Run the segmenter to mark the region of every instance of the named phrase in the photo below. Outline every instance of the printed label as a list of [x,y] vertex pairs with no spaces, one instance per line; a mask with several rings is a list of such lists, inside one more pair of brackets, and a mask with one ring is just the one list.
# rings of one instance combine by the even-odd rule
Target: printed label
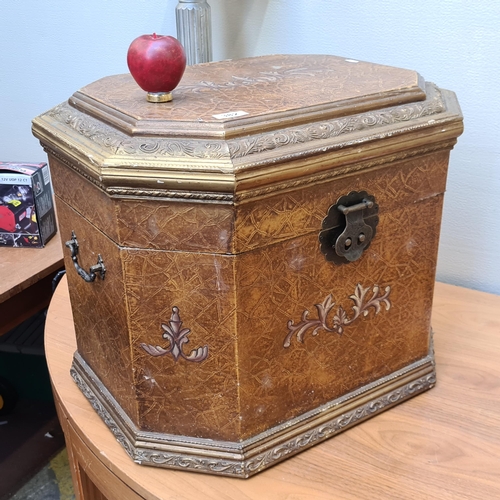
[[240,117],[248,114],[248,112],[242,111],[235,111],[233,112],[229,112],[220,114],[212,115],[214,118],[222,120],[223,119]]
[[45,191],[43,195],[38,197],[36,201],[36,205],[39,217],[42,218],[52,207],[52,199],[49,191]]
[[45,185],[49,184],[50,180],[50,175],[48,166],[46,166],[42,168],[43,180]]
[[31,185],[31,178],[28,176],[20,176],[16,174],[4,174],[0,175],[0,186],[1,184],[10,185]]

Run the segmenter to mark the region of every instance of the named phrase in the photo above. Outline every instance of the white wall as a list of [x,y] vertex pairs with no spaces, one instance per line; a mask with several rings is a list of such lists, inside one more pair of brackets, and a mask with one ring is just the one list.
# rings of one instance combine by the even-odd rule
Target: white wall
[[[428,80],[457,93],[464,114],[466,130],[452,153],[438,265],[438,280],[500,294],[500,133],[499,129],[500,95],[497,84],[500,70],[500,2],[493,0],[478,2],[459,0],[381,0],[377,2],[361,0],[209,0],[212,7],[214,40],[214,56],[215,60],[275,53],[327,53],[417,70]],[[103,76],[127,71],[125,56],[129,43],[139,34],[154,32],[175,35],[175,0],[22,0],[0,0],[0,158],[6,160],[43,161],[45,155],[30,132],[30,119],[65,100],[77,89]]]

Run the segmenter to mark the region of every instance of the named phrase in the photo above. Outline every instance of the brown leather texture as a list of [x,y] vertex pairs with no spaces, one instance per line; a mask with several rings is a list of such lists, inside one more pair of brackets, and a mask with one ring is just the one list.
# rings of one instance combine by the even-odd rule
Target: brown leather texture
[[[233,232],[234,211],[230,206],[214,204],[204,204],[186,202],[176,203],[166,203],[162,200],[154,199],[114,199],[104,194],[97,194],[98,189],[81,176],[63,164],[59,159],[52,157],[50,165],[53,178],[54,190],[58,195],[119,245],[126,247],[226,253],[231,251]],[[95,202],[98,195],[100,202]]]
[[317,233],[330,206],[336,203],[337,199],[351,191],[366,191],[370,194],[374,194],[382,212],[390,212],[403,205],[410,205],[422,199],[444,192],[445,188],[449,151],[442,151],[436,154],[429,154],[421,156],[417,159],[395,162],[375,168],[367,169],[362,174],[341,176],[337,179],[318,183],[314,187],[298,189],[279,195],[248,202],[237,207],[233,248],[238,253],[269,245],[310,233]]
[[[353,190],[369,189],[373,185],[384,210],[392,210],[398,205],[412,203],[422,198],[445,191],[448,150],[435,154],[423,155],[416,161],[409,159],[370,169],[360,175],[345,175],[337,179],[318,183],[312,188],[296,189],[287,193],[239,204],[235,207],[228,205],[185,202],[179,203],[166,203],[160,199],[124,199],[98,195],[96,187],[55,158],[51,157],[51,168],[55,192],[88,220],[92,222],[120,246],[135,248],[223,253],[239,253],[310,233],[317,233],[329,208],[341,196]],[[100,196],[100,204],[95,203],[95,196]]]
[[[34,119],[32,130],[51,155],[58,158],[113,198],[173,201],[195,203],[236,205],[267,197],[277,192],[295,191],[301,186],[315,184],[420,154],[424,147],[428,152],[452,148],[463,128],[461,112],[454,94],[425,82],[416,72],[329,56],[283,56],[279,55],[213,63],[189,68],[177,91],[180,98],[164,105],[148,103],[129,75],[107,77],[78,91],[65,102]],[[228,214],[210,212],[208,218],[218,225]],[[163,245],[153,226],[147,229],[155,245]],[[144,216],[156,209],[147,205]],[[167,218],[177,217],[176,213],[166,213]],[[185,209],[179,209],[181,221]]]
[[[96,199],[96,189],[94,185],[86,179],[76,173],[69,167],[63,163],[57,158],[50,156],[50,169],[56,196],[70,206],[77,210],[79,214],[98,228],[112,240],[119,243],[116,219],[116,212],[114,200],[107,196],[99,196],[99,203]],[[63,233],[61,237],[64,243],[65,238],[69,240],[71,236],[71,231]]]
[[[108,237],[62,200],[56,190],[56,206],[61,237],[63,243],[71,238],[71,232],[75,231],[79,247],[78,254],[78,264],[88,272],[91,266],[97,264],[98,254],[102,255],[107,270],[105,280],[98,278],[92,283],[85,282],[76,272],[68,248],[64,248],[64,259],[67,272],[78,350],[87,363],[98,373],[101,380],[133,421],[137,422],[136,391],[133,381],[133,369],[130,350],[127,307],[119,248]],[[98,207],[101,200],[94,198],[94,202]]]
[[[413,206],[404,206],[381,215],[376,237],[359,261],[340,266],[327,262],[319,252],[317,235],[308,235],[243,254],[238,261],[237,303],[238,307],[238,357],[240,374],[242,434],[248,436],[312,409],[403,367],[427,354],[429,347],[430,315],[442,198],[439,194]],[[327,323],[331,326],[333,313],[342,307],[349,317],[353,315],[351,298],[358,284],[365,288],[377,285],[383,290],[389,285],[391,308],[387,311],[383,305],[378,316],[372,311],[346,327],[341,335],[320,328],[315,336],[313,326],[307,330],[302,343],[293,335],[290,347],[284,348],[288,320],[300,323],[304,311],[309,311],[308,319],[319,318],[314,304],[322,303],[330,293],[335,305]]]
[[[66,262],[80,353],[133,420],[142,430],[230,441],[246,439],[389,374],[425,356],[429,348],[430,316],[442,203],[449,152],[439,152],[399,162],[318,185],[276,195],[235,207],[200,204],[165,204],[164,209],[159,201],[112,200],[76,173],[59,175],[68,168],[51,159],[57,193],[77,208],[78,212],[57,201],[62,237],[76,231],[81,247],[82,268],[93,265],[99,252],[108,268],[105,280],[87,284],[73,271],[71,261]],[[340,266],[327,262],[319,249],[318,234],[329,206],[351,190],[365,190],[374,196],[381,210],[376,237],[360,260]],[[354,315],[352,296],[358,286],[369,289],[368,298],[378,284],[381,296],[389,285],[390,310],[383,303],[377,315],[373,307],[344,329],[342,335],[319,328],[314,336],[312,328],[307,329],[302,342],[292,335],[289,347],[284,346],[289,320],[298,325],[306,310],[310,321],[319,317],[315,305],[323,303],[329,294],[334,304],[326,322],[330,327],[341,306],[348,318]],[[119,246],[106,235],[109,212],[116,215],[114,236],[122,241],[144,243],[149,237],[148,229],[160,220],[159,214],[177,214],[162,221],[162,244],[175,245],[179,241],[173,221],[194,235],[198,229],[213,243],[204,251],[191,246],[189,251],[175,251]],[[141,344],[166,348],[170,343],[162,338],[162,324],[168,324],[174,307],[178,309],[183,328],[190,328],[189,341],[181,347],[187,356],[193,349],[208,346],[208,357],[199,363],[170,355],[150,356]],[[229,241],[233,237],[238,254],[215,253],[217,239]],[[212,213],[222,213],[221,222],[213,223]]]
[[[214,439],[238,441],[240,432],[237,345],[239,333],[236,327],[235,279],[234,256],[139,250],[125,250],[122,255],[128,300],[128,310],[131,332],[135,382],[137,387],[140,429]],[[155,346],[167,347],[169,342],[162,338],[161,323],[168,324],[174,306],[178,309],[183,328],[190,328],[189,341],[182,349],[187,355],[193,349],[208,345],[208,358],[200,363],[189,362],[181,358],[175,361],[171,355],[152,357],[139,344],[144,343]]]

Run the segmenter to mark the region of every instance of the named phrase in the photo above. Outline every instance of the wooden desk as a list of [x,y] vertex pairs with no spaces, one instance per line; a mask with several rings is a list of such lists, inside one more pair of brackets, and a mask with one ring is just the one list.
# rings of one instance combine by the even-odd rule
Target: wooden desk
[[60,237],[58,232],[43,249],[32,248],[22,248],[0,247],[0,336],[37,312],[47,307],[50,301],[52,293],[52,279],[55,273],[63,267],[63,256]]
[[65,277],[56,291],[49,309],[46,327],[46,356],[73,469],[73,477],[78,497],[85,500],[174,499],[253,499],[257,500],[362,499],[469,499],[488,500],[500,497],[500,297],[444,284],[437,283],[433,313],[438,381],[434,389],[373,418],[248,480],[217,477],[187,472],[166,470],[136,465],[131,461],[73,382],[68,373],[76,343]]

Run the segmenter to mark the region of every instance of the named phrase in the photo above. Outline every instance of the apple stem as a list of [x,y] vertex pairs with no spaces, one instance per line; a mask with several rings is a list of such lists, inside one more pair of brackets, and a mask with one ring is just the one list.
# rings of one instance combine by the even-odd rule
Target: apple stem
[[153,39],[156,39],[157,37],[156,33],[153,33]]

